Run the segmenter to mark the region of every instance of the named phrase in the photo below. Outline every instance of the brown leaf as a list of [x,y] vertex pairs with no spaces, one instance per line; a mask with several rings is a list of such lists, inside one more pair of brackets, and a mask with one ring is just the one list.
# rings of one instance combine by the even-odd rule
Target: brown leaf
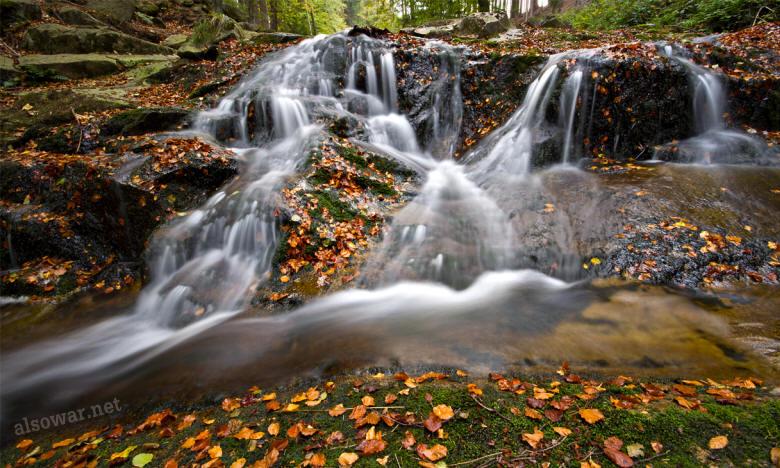
[[326,464],[326,458],[325,454],[321,453],[315,453],[309,460],[311,466],[318,467],[324,467]]
[[363,405],[359,405],[354,408],[349,416],[349,419],[354,420],[359,419],[365,416],[367,410],[366,406]]
[[344,440],[344,434],[340,431],[334,431],[327,437],[325,441],[326,445],[333,445],[340,442]]
[[617,449],[610,447],[605,447],[604,450],[605,455],[614,463],[618,466],[622,468],[628,468],[634,466],[633,460],[626,454]]
[[373,440],[364,440],[355,448],[360,451],[365,455],[371,455],[379,453],[385,450],[387,443],[383,440],[371,439]]
[[429,431],[434,433],[438,431],[442,427],[442,423],[441,419],[436,416],[435,414],[431,413],[428,418],[424,422],[424,427]]
[[412,432],[410,431],[406,431],[404,435],[404,437],[401,443],[404,448],[406,449],[410,449],[416,444],[416,440]]
[[550,420],[553,422],[557,422],[561,420],[563,416],[563,411],[548,408],[544,411],[544,415]]
[[616,450],[620,450],[623,446],[624,444],[622,440],[615,436],[612,436],[606,439],[605,439],[603,443],[604,447],[607,447],[612,448]]
[[531,407],[532,408],[539,409],[544,407],[546,403],[543,400],[531,397],[528,397],[526,401],[527,406]]
[[542,415],[536,410],[531,408],[525,407],[524,412],[525,416],[532,419],[539,420],[543,419]]
[[350,466],[357,462],[359,458],[358,454],[349,452],[342,452],[338,458],[338,462],[339,466]]

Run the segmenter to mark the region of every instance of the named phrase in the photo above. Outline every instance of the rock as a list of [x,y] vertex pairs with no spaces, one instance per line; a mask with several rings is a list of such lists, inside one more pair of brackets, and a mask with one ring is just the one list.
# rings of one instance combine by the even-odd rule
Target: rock
[[143,0],[138,2],[136,6],[139,12],[152,17],[157,16],[160,12],[160,6],[154,2],[147,0]]
[[96,27],[105,26],[105,23],[95,18],[87,12],[73,6],[66,5],[56,10],[56,16],[58,17],[67,24],[74,25],[91,26]]
[[441,26],[428,26],[413,28],[406,28],[401,31],[419,37],[432,38],[439,38],[452,36],[459,22],[454,22]]
[[167,47],[150,42],[116,31],[106,28],[75,27],[56,24],[42,24],[28,29],[24,39],[24,47],[29,50],[49,54],[102,53],[168,54],[172,54],[173,50]]
[[146,25],[146,26],[150,26],[165,27],[165,23],[158,18],[154,18],[140,12],[136,12],[134,16],[142,23]]
[[12,84],[21,81],[24,73],[17,69],[14,63],[12,58],[5,56],[0,56],[0,84],[4,85],[7,83]]
[[109,56],[97,54],[58,54],[56,55],[28,55],[20,58],[19,68],[29,76],[35,79],[78,79],[95,77],[119,72],[125,69],[117,60]]
[[[129,72],[130,77],[135,81],[139,83],[159,83],[170,82],[178,67],[177,61],[160,61],[137,67]],[[173,57],[179,59],[178,55]]]
[[174,34],[167,37],[162,43],[164,46],[172,48],[177,49],[186,43],[188,39],[188,36],[184,34]]
[[481,38],[487,38],[496,36],[510,29],[511,25],[511,21],[503,14],[497,13],[478,13],[463,18],[455,29],[457,34],[468,35],[475,35]]
[[166,107],[161,107],[157,108],[142,108],[130,110],[116,115],[107,121],[102,128],[101,133],[104,135],[132,135],[156,132],[174,129],[186,119],[189,114],[188,110],[180,108]]
[[0,0],[0,27],[5,28],[13,24],[28,21],[39,20],[42,16],[42,11],[37,1],[31,0]]
[[293,42],[303,38],[303,36],[297,34],[277,32],[279,33],[253,33],[249,32],[247,41],[256,44],[279,44]]
[[186,43],[178,49],[177,54],[179,57],[191,60],[209,60],[213,61],[217,59],[218,54],[218,50],[216,46],[212,44],[211,45],[197,46],[190,43]]
[[117,25],[128,22],[132,19],[136,9],[135,2],[131,0],[88,0],[85,6],[89,9],[95,11],[98,16],[112,24]]

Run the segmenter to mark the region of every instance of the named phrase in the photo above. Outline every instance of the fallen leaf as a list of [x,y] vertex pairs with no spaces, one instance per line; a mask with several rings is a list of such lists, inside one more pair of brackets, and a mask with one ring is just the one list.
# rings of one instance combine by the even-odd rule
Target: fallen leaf
[[426,444],[419,444],[417,447],[417,454],[422,458],[434,462],[446,457],[448,453],[448,451],[446,447],[440,444],[436,444],[429,448]]
[[652,441],[651,444],[651,446],[653,450],[656,454],[661,453],[663,449],[663,445],[659,442],[657,441]]
[[280,423],[278,422],[273,422],[268,426],[267,430],[270,436],[276,436],[279,434],[280,430]]
[[221,458],[222,454],[222,450],[220,446],[216,444],[216,446],[211,447],[208,451],[209,456],[213,459]]
[[404,448],[406,449],[410,449],[416,444],[416,440],[412,432],[408,431],[406,431],[403,438],[401,443]]
[[626,446],[626,451],[629,457],[633,458],[642,457],[645,455],[644,450],[644,445],[637,443]]
[[617,449],[610,447],[605,447],[604,450],[605,455],[614,463],[618,466],[622,468],[628,468],[634,466],[633,460],[626,454]]
[[440,429],[442,425],[442,421],[435,414],[431,413],[428,418],[424,422],[424,427],[429,431],[435,433]]
[[553,427],[553,431],[559,435],[563,437],[565,437],[571,434],[573,432],[569,429],[564,427]]
[[33,442],[31,439],[25,439],[21,441],[16,445],[16,448],[21,449],[25,449],[30,446]]
[[338,460],[338,464],[341,466],[350,466],[357,462],[359,458],[358,454],[350,452],[344,452],[339,455]]
[[142,453],[134,456],[132,460],[132,467],[143,467],[152,461],[154,455],[150,453]]
[[57,448],[67,446],[75,442],[75,438],[68,438],[70,439],[65,439],[55,443],[52,446],[52,448]]
[[612,448],[616,450],[620,450],[623,446],[624,444],[622,440],[617,437],[613,436],[610,437],[606,439],[605,439],[603,443],[604,447],[607,447]]
[[326,464],[326,458],[325,454],[321,453],[315,453],[309,460],[311,466],[318,467],[324,467]]
[[230,468],[242,468],[244,467],[246,463],[246,459],[244,458],[239,458],[231,463]]
[[341,415],[345,413],[347,409],[342,405],[344,404],[339,404],[334,407],[329,410],[328,409],[328,414],[333,417],[336,417]]
[[604,416],[600,410],[596,409],[580,409],[579,412],[580,417],[584,420],[589,424],[593,424],[604,419]]
[[440,404],[433,408],[433,414],[443,421],[446,421],[454,417],[454,413],[453,409],[449,406],[444,404]]
[[770,459],[772,464],[776,466],[780,466],[780,447],[775,447],[770,450]]
[[534,428],[534,433],[522,433],[522,440],[529,444],[531,448],[536,449],[539,444],[544,437],[544,433],[537,428]]
[[727,436],[719,435],[720,436],[715,436],[710,439],[708,443],[708,447],[713,450],[719,450],[725,448],[728,444],[728,440]]

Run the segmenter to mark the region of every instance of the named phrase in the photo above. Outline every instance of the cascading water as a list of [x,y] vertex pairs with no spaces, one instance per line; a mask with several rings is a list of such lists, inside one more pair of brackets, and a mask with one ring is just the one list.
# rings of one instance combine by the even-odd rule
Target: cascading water
[[[89,328],[6,356],[3,365],[3,401],[28,398],[34,390],[52,400],[63,399],[120,375],[246,310],[257,286],[267,278],[278,237],[276,210],[282,207],[277,194],[288,178],[295,175],[320,136],[320,124],[340,117],[353,123],[360,143],[416,169],[424,180],[419,192],[385,229],[383,243],[367,261],[359,285],[384,289],[344,291],[283,318],[257,319],[222,325],[230,332],[238,328],[256,341],[258,336],[294,340],[304,335],[318,365],[324,361],[321,350],[333,346],[311,331],[314,326],[339,327],[337,320],[349,320],[353,335],[359,335],[361,323],[401,330],[422,324],[417,331],[423,342],[443,327],[431,320],[442,314],[460,314],[472,329],[479,329],[484,305],[502,322],[517,327],[530,309],[516,308],[516,304],[534,303],[534,321],[542,321],[555,297],[570,286],[540,273],[518,269],[529,222],[522,217],[543,211],[548,195],[539,178],[530,177],[540,142],[553,141],[546,113],[555,91],[563,81],[559,113],[562,163],[570,163],[579,155],[574,148],[585,127],[588,69],[577,63],[564,80],[562,62],[573,54],[552,56],[529,87],[521,106],[507,122],[457,162],[455,155],[463,113],[460,85],[460,56],[457,49],[434,41],[426,49],[436,55],[438,75],[426,86],[422,107],[412,120],[400,112],[392,45],[380,40],[341,34],[307,40],[266,60],[211,110],[197,114],[195,132],[234,149],[244,163],[240,176],[194,211],[169,224],[157,234],[149,252],[151,280],[141,293],[132,313],[110,319]],[[694,104],[700,135],[725,134],[720,80],[689,61],[679,60],[690,70],[695,86]],[[576,258],[576,235],[569,219],[557,214],[561,227],[557,250]],[[555,304],[556,310],[565,315],[580,298],[593,296],[573,291],[566,305]],[[273,347],[264,341],[254,347],[253,364]],[[576,207],[583,218],[598,211],[581,203]],[[560,182],[585,187],[587,175]],[[418,141],[418,134],[428,135],[427,141]],[[429,312],[433,318],[415,320]],[[595,108],[595,91],[589,113]],[[603,202],[593,197],[593,207]]]
[[713,72],[695,63],[690,59],[675,51],[671,45],[664,45],[662,50],[665,55],[679,63],[686,69],[690,80],[694,125],[696,135],[677,144],[678,154],[677,159],[682,162],[711,163],[752,162],[761,162],[767,148],[763,142],[743,132],[728,127],[724,117],[726,110],[726,92],[722,78]]

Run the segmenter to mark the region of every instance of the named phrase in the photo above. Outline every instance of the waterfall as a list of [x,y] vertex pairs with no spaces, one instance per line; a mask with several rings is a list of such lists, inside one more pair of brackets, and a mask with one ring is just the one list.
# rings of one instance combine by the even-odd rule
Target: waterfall
[[540,141],[539,130],[543,123],[549,100],[557,85],[557,81],[560,73],[559,64],[567,55],[558,54],[550,57],[537,78],[530,84],[523,102],[507,123],[487,137],[475,150],[465,157],[466,162],[473,165],[472,169],[475,179],[484,184],[495,177],[515,176],[524,177],[531,173],[531,164],[535,146]]
[[[121,315],[35,348],[23,349],[9,356],[4,364],[4,397],[74,378],[89,387],[135,367],[171,347],[245,310],[257,288],[269,275],[278,236],[279,190],[298,170],[318,140],[320,127],[311,123],[328,115],[345,115],[351,105],[366,120],[371,139],[393,151],[420,152],[414,133],[406,119],[397,113],[396,71],[391,48],[383,41],[364,37],[350,38],[345,34],[312,38],[268,57],[213,108],[196,114],[194,132],[233,149],[243,163],[240,175],[201,206],[157,231],[148,252],[151,277],[130,313]],[[73,396],[63,390],[51,399]]]
[[[724,117],[726,110],[727,97],[723,78],[714,72],[699,65],[680,53],[676,53],[671,45],[663,45],[663,51],[668,57],[684,67],[688,75],[691,88],[691,96],[695,135],[677,144],[678,153],[674,159],[680,162],[706,163],[761,162],[767,152],[767,148],[764,142],[736,129],[729,129]],[[655,158],[669,156],[656,151]]]
[[569,164],[571,157],[573,140],[575,131],[574,122],[584,74],[583,70],[577,68],[566,80],[561,94],[560,103],[560,119],[564,134],[562,148],[563,156],[561,161],[565,164]]

